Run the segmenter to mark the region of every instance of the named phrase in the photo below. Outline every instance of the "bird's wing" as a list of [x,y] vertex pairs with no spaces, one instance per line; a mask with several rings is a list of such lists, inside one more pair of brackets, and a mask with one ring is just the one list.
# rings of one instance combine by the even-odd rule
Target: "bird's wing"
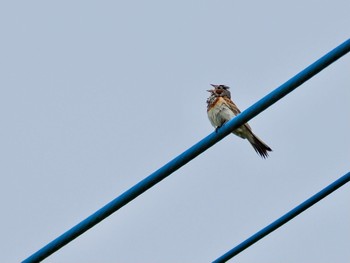
[[[236,116],[242,112],[238,109],[238,108],[234,102],[227,97],[224,97],[224,99],[227,105],[233,112]],[[252,131],[252,130],[249,124],[247,123],[245,123],[244,125],[251,133]]]
[[227,97],[223,97],[223,100],[224,98],[226,104],[235,115],[237,115],[241,113],[241,112],[232,100],[231,100]]

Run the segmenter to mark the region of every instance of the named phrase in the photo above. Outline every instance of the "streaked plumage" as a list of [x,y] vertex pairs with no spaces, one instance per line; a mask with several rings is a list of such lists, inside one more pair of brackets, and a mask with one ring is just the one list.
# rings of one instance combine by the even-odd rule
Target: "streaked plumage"
[[[234,117],[241,113],[237,106],[233,102],[231,99],[231,94],[228,86],[222,85],[216,85],[210,84],[215,88],[211,90],[208,90],[211,94],[207,101],[207,111],[208,117],[212,125],[217,129],[221,127],[225,123]],[[254,149],[261,157],[266,158],[268,157],[268,152],[273,150],[267,145],[258,137],[253,133],[251,128],[248,123],[246,123],[232,132],[243,139],[246,139],[250,142]]]

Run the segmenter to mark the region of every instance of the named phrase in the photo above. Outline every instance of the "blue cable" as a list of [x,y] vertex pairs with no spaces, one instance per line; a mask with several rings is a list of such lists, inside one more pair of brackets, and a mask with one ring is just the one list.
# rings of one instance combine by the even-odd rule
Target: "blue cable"
[[35,262],[39,262],[64,246],[91,228],[150,188],[199,155],[229,134],[234,130],[242,125],[282,98],[332,63],[350,51],[350,39],[328,53],[282,85],[251,106],[236,117],[231,120],[216,132],[212,133],[166,164],[162,167],[138,183],[84,220],[61,235],[23,261],[24,263]]

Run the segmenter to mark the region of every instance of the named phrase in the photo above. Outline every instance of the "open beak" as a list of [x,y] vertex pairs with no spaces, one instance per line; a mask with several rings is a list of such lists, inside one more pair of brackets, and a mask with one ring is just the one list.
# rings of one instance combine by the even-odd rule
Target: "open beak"
[[218,88],[219,86],[220,85],[211,84],[209,84],[215,88]]

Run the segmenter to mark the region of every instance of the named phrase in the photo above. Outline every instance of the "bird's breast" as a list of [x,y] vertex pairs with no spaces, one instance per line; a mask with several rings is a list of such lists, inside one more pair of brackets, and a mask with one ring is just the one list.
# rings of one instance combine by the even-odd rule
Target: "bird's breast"
[[208,117],[211,123],[214,127],[218,127],[222,125],[226,122],[231,119],[235,116],[234,114],[227,105],[224,99],[220,97],[219,97],[209,106],[207,111]]

